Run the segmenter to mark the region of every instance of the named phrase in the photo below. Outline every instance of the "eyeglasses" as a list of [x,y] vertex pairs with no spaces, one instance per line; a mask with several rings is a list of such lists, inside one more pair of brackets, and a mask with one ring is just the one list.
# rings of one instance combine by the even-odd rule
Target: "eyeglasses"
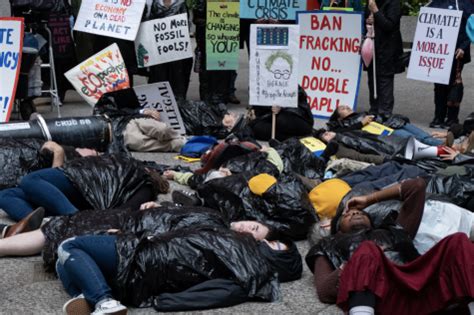
[[289,70],[279,71],[281,70],[276,70],[272,72],[274,73],[273,74],[275,79],[282,79],[287,80],[289,79],[291,74]]

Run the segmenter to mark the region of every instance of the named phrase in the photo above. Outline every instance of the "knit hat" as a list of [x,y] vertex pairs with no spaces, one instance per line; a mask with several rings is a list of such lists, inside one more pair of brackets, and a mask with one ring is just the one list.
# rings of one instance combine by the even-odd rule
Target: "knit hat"
[[340,179],[335,178],[325,181],[314,188],[310,191],[309,196],[311,202],[316,212],[320,218],[332,218],[336,213],[336,211],[343,197],[352,189],[347,183]]
[[255,195],[261,196],[272,186],[277,182],[276,178],[266,173],[262,173],[253,177],[249,180],[248,185],[252,193],[257,194]]

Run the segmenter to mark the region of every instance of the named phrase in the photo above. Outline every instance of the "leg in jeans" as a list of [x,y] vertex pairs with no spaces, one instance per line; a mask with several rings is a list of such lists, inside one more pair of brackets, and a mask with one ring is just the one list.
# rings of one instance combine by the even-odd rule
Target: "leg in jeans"
[[32,212],[34,207],[28,200],[27,196],[21,188],[15,187],[17,188],[11,188],[0,191],[0,208],[4,210],[14,221],[19,221],[25,217]]
[[59,276],[68,292],[76,294],[80,292],[84,294],[86,300],[93,306],[105,299],[112,298],[112,293],[107,281],[112,279],[116,276],[117,272],[118,259],[115,246],[116,236],[109,235],[91,236],[83,236],[69,239],[63,242],[58,249],[59,265]]
[[443,141],[435,138],[423,130],[410,123],[408,123],[400,129],[394,130],[393,134],[401,137],[404,138],[414,137],[415,138],[419,141],[428,145],[430,145],[434,146],[443,144]]
[[43,207],[48,211],[56,215],[65,215],[72,214],[78,211],[72,202],[78,202],[81,194],[73,185],[61,170],[56,168],[49,168],[33,172],[25,176],[21,181],[20,186],[31,201],[33,203]]

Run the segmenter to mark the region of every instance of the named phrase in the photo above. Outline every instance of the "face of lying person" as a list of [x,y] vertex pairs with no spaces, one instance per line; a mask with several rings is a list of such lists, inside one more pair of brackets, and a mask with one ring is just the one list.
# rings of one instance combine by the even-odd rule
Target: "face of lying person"
[[260,241],[261,240],[265,239],[269,232],[269,228],[263,224],[260,223],[256,221],[237,221],[231,223],[231,229],[237,232],[242,233],[250,233],[255,239]]
[[354,112],[352,110],[349,106],[345,105],[342,105],[337,108],[337,110],[339,115],[339,119],[341,120],[345,118]]
[[232,129],[235,124],[236,120],[236,115],[233,113],[229,114],[225,114],[223,120],[222,118],[222,122],[223,126],[230,130],[231,129]]
[[371,223],[369,218],[367,214],[363,211],[355,209],[350,209],[342,214],[342,216],[339,228],[341,232],[346,233],[351,232],[355,232],[363,229],[367,229],[371,228]]
[[328,143],[335,138],[336,134],[335,132],[328,131],[324,132],[321,136],[322,140],[326,143]]

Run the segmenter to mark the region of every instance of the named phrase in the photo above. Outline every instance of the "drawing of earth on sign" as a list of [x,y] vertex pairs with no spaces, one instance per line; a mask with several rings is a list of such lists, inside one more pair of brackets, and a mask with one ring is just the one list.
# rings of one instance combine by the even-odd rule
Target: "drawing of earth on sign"
[[272,83],[277,86],[287,86],[292,73],[293,73],[293,60],[291,55],[283,51],[278,51],[273,53],[269,56],[265,62],[265,68],[274,75],[273,77],[277,82]]

